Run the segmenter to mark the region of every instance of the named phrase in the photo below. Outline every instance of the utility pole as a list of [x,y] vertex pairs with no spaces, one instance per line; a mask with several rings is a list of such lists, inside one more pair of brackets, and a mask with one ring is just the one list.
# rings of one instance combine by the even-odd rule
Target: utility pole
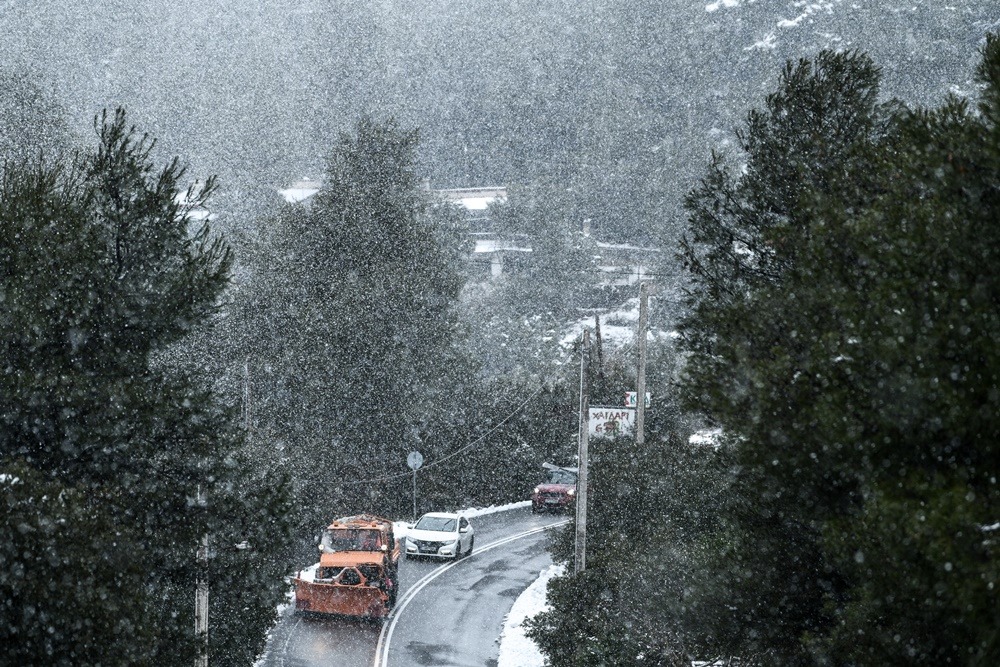
[[589,330],[585,329],[583,335],[583,341],[581,361],[579,443],[578,457],[579,461],[576,504],[576,529],[574,573],[579,573],[585,570],[586,560],[587,481],[589,422],[589,385],[588,372],[590,349]]
[[644,444],[644,420],[646,385],[646,351],[648,320],[648,302],[649,290],[646,282],[640,282],[639,320],[638,329],[638,361],[636,407],[636,444],[640,446]]
[[[197,554],[198,570],[195,594],[195,630],[196,638],[199,644],[198,653],[195,660],[195,667],[208,667],[208,598],[209,592],[208,573],[209,538],[207,532],[202,538]],[[197,493],[197,505],[201,510],[207,507],[207,499],[199,485]]]
[[252,420],[251,415],[251,382],[249,364],[249,355],[245,360],[244,377],[244,404],[243,409],[244,425],[248,441],[250,437]]
[[595,340],[597,348],[598,371],[602,378],[603,376],[603,346],[600,323],[600,315],[595,312]]

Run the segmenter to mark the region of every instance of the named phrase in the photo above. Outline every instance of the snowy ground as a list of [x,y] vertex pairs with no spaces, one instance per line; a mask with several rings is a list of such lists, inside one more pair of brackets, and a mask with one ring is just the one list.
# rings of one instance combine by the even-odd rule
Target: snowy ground
[[547,609],[546,600],[546,591],[549,580],[562,574],[564,567],[559,565],[552,565],[517,598],[506,620],[500,639],[498,667],[544,667],[544,658],[536,644],[524,635],[523,621]]
[[[600,310],[600,334],[604,345],[617,350],[630,349],[636,345],[640,305],[638,297],[627,300],[616,309]],[[563,330],[560,345],[565,349],[571,349],[582,337],[584,329],[594,330],[595,322],[593,314],[571,323]],[[669,342],[677,338],[679,334],[675,331],[665,331],[651,328],[647,334],[647,341]]]

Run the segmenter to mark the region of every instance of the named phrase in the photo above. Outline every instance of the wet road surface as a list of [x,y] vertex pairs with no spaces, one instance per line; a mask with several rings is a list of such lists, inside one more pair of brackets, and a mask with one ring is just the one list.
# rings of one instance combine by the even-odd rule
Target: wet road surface
[[476,532],[475,553],[457,562],[400,559],[400,594],[395,611],[384,623],[299,616],[286,609],[271,635],[263,660],[258,663],[261,667],[355,667],[466,666],[487,667],[495,665],[503,622],[515,599],[552,562],[545,547],[552,532],[544,528],[567,521],[564,515],[533,515],[526,508],[472,518]]

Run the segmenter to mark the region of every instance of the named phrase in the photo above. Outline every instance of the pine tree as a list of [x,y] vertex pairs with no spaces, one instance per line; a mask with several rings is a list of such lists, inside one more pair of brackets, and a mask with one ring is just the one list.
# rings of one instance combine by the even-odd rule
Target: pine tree
[[[223,240],[191,222],[188,206],[203,203],[214,185],[178,198],[184,171],[175,160],[158,171],[150,159],[153,142],[128,124],[123,110],[96,119],[97,147],[70,164],[31,162],[7,168],[0,189],[0,292],[5,306],[0,321],[0,352],[5,369],[0,378],[0,466],[23,481],[3,487],[17,502],[4,504],[6,521],[17,522],[35,501],[39,512],[22,520],[29,546],[3,563],[5,581],[28,580],[1,622],[8,639],[35,663],[48,662],[47,654],[59,655],[64,664],[190,664],[195,651],[191,606],[195,574],[195,550],[202,535],[224,522],[223,508],[240,495],[230,487],[236,476],[225,463],[239,448],[239,435],[227,410],[197,379],[169,364],[168,350],[218,310],[221,293],[228,280],[231,255]],[[262,585],[231,577],[228,582],[248,594],[244,606],[274,610],[280,579]],[[241,513],[279,533],[283,520],[245,496]],[[44,593],[77,585],[80,605],[68,616],[61,596]],[[219,501],[204,512],[194,501],[200,488]],[[20,642],[38,636],[32,626],[49,618],[44,643]],[[264,639],[259,624],[242,637],[249,643]],[[102,650],[103,656],[89,660],[80,651]],[[272,496],[278,484],[255,491]],[[94,560],[103,558],[113,567],[93,566]]]
[[895,109],[883,135],[847,144],[840,151],[853,157],[838,167],[836,181],[807,184],[795,196],[781,240],[780,270],[763,279],[740,267],[740,289],[700,301],[696,312],[712,316],[698,323],[689,389],[732,437],[732,457],[737,466],[732,498],[719,508],[722,522],[714,558],[706,559],[696,591],[699,606],[729,611],[707,619],[720,649],[763,664],[943,664],[987,664],[996,657],[995,609],[988,592],[998,572],[990,531],[996,506],[997,425],[989,406],[996,400],[996,307],[990,267],[996,263],[994,235],[997,201],[996,69],[1000,41],[989,37],[980,71],[985,90],[978,117],[959,99],[933,111]]
[[741,153],[735,166],[724,156],[714,154],[705,179],[685,198],[691,236],[684,239],[682,254],[704,301],[737,298],[748,288],[779,282],[784,271],[796,262],[789,250],[794,249],[794,239],[805,231],[794,215],[804,192],[834,192],[844,188],[844,176],[858,158],[858,152],[885,132],[886,114],[893,104],[877,104],[881,72],[868,57],[861,53],[822,51],[814,58],[786,64],[779,79],[778,90],[767,97],[764,110],[752,110],[747,115],[745,128],[737,132]]
[[[818,528],[805,520],[803,508],[826,507],[853,490],[850,480],[831,479],[829,485],[787,489],[782,480],[759,468],[782,457],[779,452],[804,446],[796,437],[812,426],[797,416],[800,403],[781,399],[797,387],[789,377],[802,357],[813,352],[795,303],[776,302],[771,294],[786,288],[796,294],[788,285],[803,262],[803,255],[813,231],[801,211],[810,196],[831,196],[847,208],[865,202],[874,186],[857,165],[864,162],[874,144],[889,131],[892,105],[878,105],[879,71],[863,54],[822,52],[814,59],[786,65],[777,91],[767,98],[765,111],[751,111],[739,136],[746,163],[739,173],[729,170],[721,157],[714,156],[707,176],[686,200],[692,235],[683,245],[683,258],[694,279],[689,313],[682,326],[686,348],[693,353],[685,370],[685,390],[690,406],[706,414],[741,443],[735,459],[741,470],[731,502],[723,509],[731,535],[714,560],[709,556],[703,606],[730,605],[735,612],[716,616],[710,632],[723,643],[720,648],[745,656],[766,656],[765,662],[795,664],[804,655],[798,637],[825,625],[824,594],[839,583],[822,561]],[[762,393],[773,390],[774,403],[764,403]],[[778,422],[794,429],[786,432],[776,428]]]
[[464,392],[464,379],[446,370],[465,367],[456,347],[458,333],[452,308],[461,284],[458,262],[459,240],[447,215],[441,223],[420,189],[415,169],[416,131],[403,130],[392,120],[381,122],[362,117],[352,132],[343,134],[332,148],[325,183],[309,209],[283,210],[253,266],[251,279],[235,295],[237,313],[232,319],[233,333],[243,339],[245,358],[252,374],[257,402],[254,428],[273,437],[294,476],[303,531],[329,521],[333,513],[362,511],[403,512],[408,506],[408,496],[389,480],[353,485],[360,480],[380,480],[406,472],[405,459]]
[[[845,233],[817,238],[814,255],[818,261],[847,250],[850,267],[829,280],[828,296],[816,308],[835,308],[851,339],[839,345],[840,374],[850,376],[850,390],[833,391],[815,420],[826,433],[847,414],[856,425],[849,463],[861,479],[864,502],[857,512],[833,519],[824,529],[824,543],[850,587],[829,637],[818,641],[819,655],[851,658],[860,662],[894,662],[904,658],[913,664],[991,664],[1000,654],[996,632],[997,612],[992,592],[1000,570],[991,530],[1000,500],[994,473],[1000,461],[1000,422],[996,420],[999,310],[996,301],[997,219],[1000,203],[1000,136],[997,125],[1000,78],[1000,38],[989,35],[977,71],[983,87],[977,115],[964,100],[951,99],[938,109],[909,112],[900,119],[898,138],[874,166],[882,181],[882,193],[867,209],[843,221]],[[837,204],[826,202],[816,216],[838,221]],[[841,280],[848,280],[859,292],[847,291]]]

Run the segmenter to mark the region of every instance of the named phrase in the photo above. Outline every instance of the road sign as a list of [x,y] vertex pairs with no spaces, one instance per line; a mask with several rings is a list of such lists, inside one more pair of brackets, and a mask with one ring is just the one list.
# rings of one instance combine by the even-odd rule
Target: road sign
[[407,464],[412,470],[417,471],[421,466],[423,461],[423,457],[421,453],[417,451],[411,451],[408,456],[407,460]]
[[[633,392],[625,392],[625,396],[624,407],[633,408],[637,407],[637,392]],[[645,407],[650,407],[651,400],[651,396],[649,392],[645,392]]]
[[589,433],[591,438],[612,438],[631,434],[634,426],[636,410],[632,409],[603,407],[589,407]]

